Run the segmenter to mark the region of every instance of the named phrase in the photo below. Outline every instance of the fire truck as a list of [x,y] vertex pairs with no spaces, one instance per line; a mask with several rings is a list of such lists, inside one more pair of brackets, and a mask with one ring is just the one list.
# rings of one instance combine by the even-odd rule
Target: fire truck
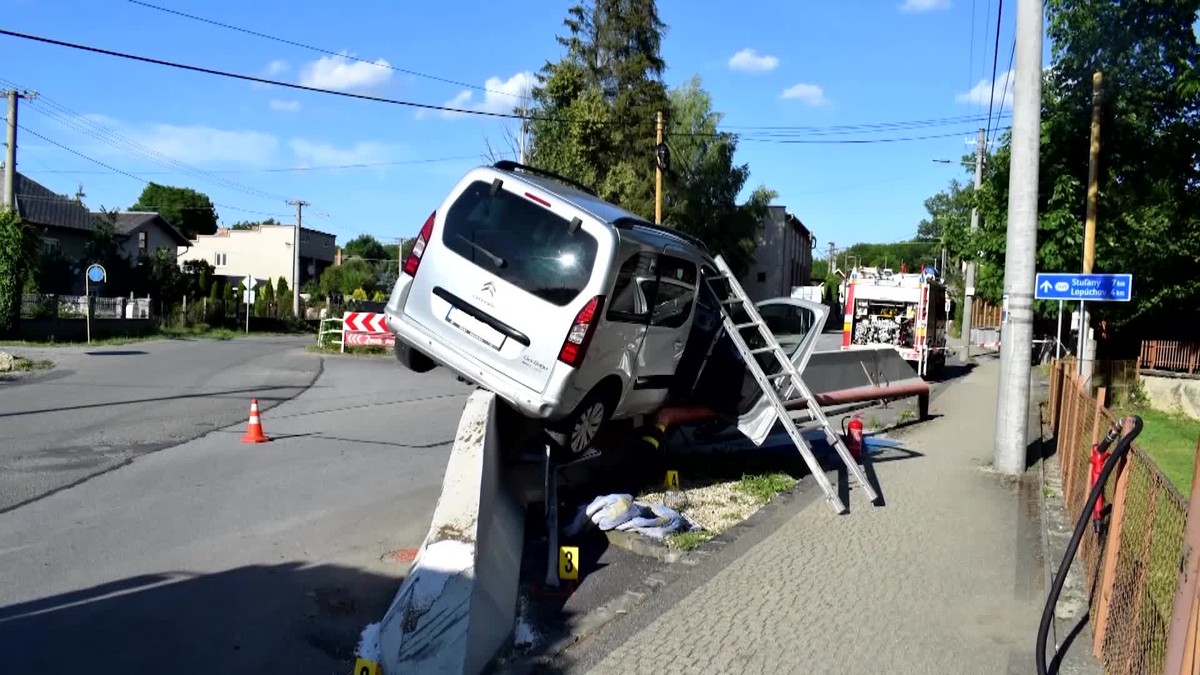
[[920,273],[894,273],[891,269],[853,268],[844,288],[844,317],[842,350],[886,346],[894,347],[904,359],[910,362],[920,377],[940,376],[948,353],[946,338],[947,322],[946,287],[933,271],[922,266]]

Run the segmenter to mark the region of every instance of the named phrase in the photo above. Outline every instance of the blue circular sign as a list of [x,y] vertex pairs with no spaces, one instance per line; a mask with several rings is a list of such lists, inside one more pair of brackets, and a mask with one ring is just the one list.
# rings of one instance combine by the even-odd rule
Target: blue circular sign
[[97,283],[104,281],[106,276],[104,268],[98,265],[92,265],[87,270],[87,276],[90,282]]

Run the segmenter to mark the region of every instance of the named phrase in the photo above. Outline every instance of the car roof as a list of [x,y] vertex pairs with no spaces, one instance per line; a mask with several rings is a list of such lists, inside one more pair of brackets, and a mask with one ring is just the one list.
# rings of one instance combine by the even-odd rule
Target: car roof
[[704,258],[710,257],[706,246],[696,238],[669,228],[656,225],[633,213],[568,183],[553,177],[534,174],[526,171],[513,171],[510,167],[534,170],[528,167],[509,162],[506,166],[486,167],[495,171],[500,171],[506,176],[551,193],[590,215],[599,221],[614,227],[635,240],[659,247],[673,245],[693,249]]

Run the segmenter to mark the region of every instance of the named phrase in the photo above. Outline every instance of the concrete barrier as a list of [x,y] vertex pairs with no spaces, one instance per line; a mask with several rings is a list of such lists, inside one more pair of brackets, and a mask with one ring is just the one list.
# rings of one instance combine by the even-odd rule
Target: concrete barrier
[[441,673],[480,674],[501,648],[510,643],[515,621],[519,575],[524,534],[524,509],[518,490],[504,470],[497,416],[498,401],[493,393],[479,389],[470,396],[463,411],[429,532],[390,608],[379,625],[364,632],[364,642],[377,639],[378,643],[360,645],[360,653],[377,661],[385,675],[408,673]]

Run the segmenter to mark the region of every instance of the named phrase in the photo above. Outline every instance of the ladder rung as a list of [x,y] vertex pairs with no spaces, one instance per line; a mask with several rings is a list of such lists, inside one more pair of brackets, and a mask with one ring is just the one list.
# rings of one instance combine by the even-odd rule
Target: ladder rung
[[735,329],[740,330],[751,327],[757,327],[763,325],[756,321],[740,324],[735,324]]
[[721,301],[721,305],[732,304],[738,304],[743,303],[742,299],[735,297],[731,297],[733,298],[728,298]]
[[753,349],[750,352],[751,355],[755,355],[763,353],[774,352],[776,347],[763,347],[765,348]]

